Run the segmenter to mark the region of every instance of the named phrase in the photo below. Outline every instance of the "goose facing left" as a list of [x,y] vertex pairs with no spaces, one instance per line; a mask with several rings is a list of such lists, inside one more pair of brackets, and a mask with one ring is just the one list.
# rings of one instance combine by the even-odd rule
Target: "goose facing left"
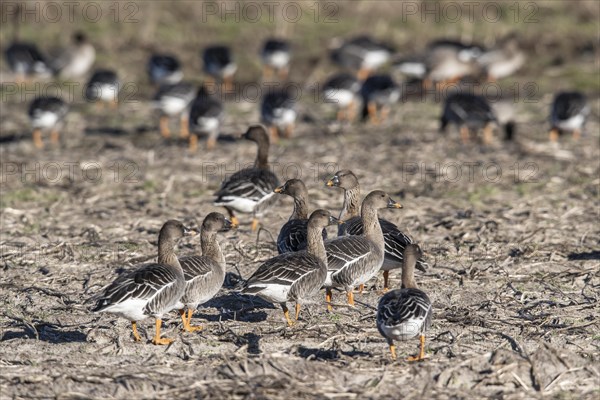
[[179,240],[184,236],[197,234],[176,220],[169,220],[161,228],[158,241],[158,259],[156,263],[151,263],[140,266],[133,271],[120,276],[113,282],[105,287],[92,299],[97,302],[91,311],[96,312],[104,312],[111,313],[131,321],[132,328],[135,341],[140,341],[141,338],[137,330],[137,321],[151,317],[155,318],[155,326],[156,332],[152,343],[156,345],[170,344],[174,339],[162,338],[160,333],[163,315],[176,308],[185,290],[185,281],[184,274],[175,252],[175,248]]
[[325,282],[327,275],[327,256],[322,237],[322,231],[326,226],[335,224],[339,221],[326,210],[316,210],[311,215],[308,222],[307,249],[297,252],[281,254],[267,261],[259,267],[257,271],[248,279],[242,292],[248,294],[256,295],[268,301],[280,304],[289,327],[293,325],[286,303],[293,300],[296,304],[295,309],[295,319],[298,319],[302,302],[316,294]]

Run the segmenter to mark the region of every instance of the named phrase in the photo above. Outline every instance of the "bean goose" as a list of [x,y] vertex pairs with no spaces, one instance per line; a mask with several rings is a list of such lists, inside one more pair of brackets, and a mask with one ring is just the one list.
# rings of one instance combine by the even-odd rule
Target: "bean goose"
[[[279,254],[299,251],[306,248],[308,217],[308,211],[306,203],[308,193],[306,187],[302,181],[298,179],[290,179],[284,185],[277,187],[273,192],[288,195],[294,199],[294,209],[288,221],[284,224],[279,233],[277,241],[277,247]],[[323,239],[327,240],[327,232],[323,229]]]
[[[337,172],[326,184],[330,187],[338,187],[344,189],[344,203],[339,218],[342,223],[339,227],[338,232],[338,236],[353,235],[359,235],[363,234],[363,227],[359,212],[360,188],[358,180],[355,174],[349,170],[343,170]],[[381,268],[383,272],[384,284],[383,292],[387,291],[389,287],[389,271],[395,269],[401,268],[403,259],[403,251],[408,244],[413,243],[412,239],[401,231],[396,225],[385,219],[379,218],[379,222],[384,236],[385,250],[384,262]],[[417,266],[420,270],[425,271],[425,263],[420,260]],[[358,289],[362,291],[362,287]]]
[[179,60],[174,55],[168,54],[153,54],[148,61],[147,67],[147,71],[150,81],[154,84],[162,85],[165,84],[175,84],[180,82],[183,78],[183,74]]
[[191,332],[201,330],[202,326],[191,326],[190,322],[194,311],[199,305],[208,301],[219,291],[223,284],[226,270],[225,258],[216,239],[217,233],[229,231],[234,225],[220,213],[214,212],[207,215],[202,224],[200,240],[202,255],[183,257],[179,259],[185,277],[185,291],[180,300],[181,306],[180,313],[185,331]]
[[242,169],[223,182],[220,189],[215,193],[216,199],[213,205],[225,207],[233,224],[240,225],[234,214],[234,210],[243,213],[253,213],[252,230],[256,230],[258,226],[258,218],[267,209],[277,202],[277,198],[274,189],[279,185],[279,181],[273,172],[269,169],[268,162],[269,139],[264,127],[260,125],[249,126],[247,132],[241,137],[256,143],[258,147],[257,158],[253,167]]
[[197,151],[198,134],[208,134],[206,146],[207,150],[212,150],[216,145],[224,113],[224,107],[220,100],[214,96],[202,85],[191,105],[189,118],[190,122],[191,134],[189,144],[190,151]]
[[292,136],[295,123],[297,117],[297,113],[295,109],[296,100],[290,91],[284,89],[282,90],[270,90],[263,98],[261,106],[261,118],[263,123],[269,127],[271,139],[274,144],[279,138],[281,132],[288,138]]
[[324,102],[335,104],[338,109],[337,116],[337,120],[341,121],[345,120],[349,121],[353,121],[356,115],[357,109],[357,105],[361,84],[357,78],[347,73],[341,73],[334,75],[324,84],[323,90]]
[[35,76],[36,77],[47,78],[52,75],[52,71],[45,58],[34,43],[23,42],[19,40],[19,30],[20,26],[19,22],[25,20],[22,14],[22,7],[17,3],[13,15],[13,42],[6,48],[5,53],[6,60],[10,69],[15,75],[15,82],[21,82],[25,81],[27,77]]
[[488,102],[484,97],[467,93],[456,93],[449,96],[446,100],[441,118],[440,132],[445,132],[446,128],[449,123],[453,123],[459,127],[462,142],[466,144],[470,141],[471,137],[477,133],[480,129],[483,129],[483,143],[488,144],[492,141],[494,126],[497,125],[497,119],[493,111]]
[[364,81],[370,74],[388,62],[391,56],[392,49],[388,46],[375,40],[368,36],[360,36],[341,43],[334,43],[334,48],[331,52],[331,57],[334,62],[344,68],[357,71],[357,78]]
[[383,233],[378,218],[378,209],[383,208],[399,209],[403,207],[394,201],[384,191],[376,190],[367,195],[362,204],[361,215],[364,234],[355,236],[345,236],[325,241],[325,247],[327,252],[328,274],[325,285],[326,289],[326,299],[329,311],[331,308],[331,288],[336,287],[343,288],[346,292],[349,305],[354,306],[353,291],[356,286],[363,285],[376,274],[382,266],[384,259],[384,251],[385,245]]
[[118,98],[121,84],[116,72],[112,70],[104,69],[100,69],[95,71],[86,86],[85,95],[86,99],[91,102],[97,102],[99,108],[103,108],[106,102],[111,108],[116,109],[118,104]]
[[169,138],[171,134],[169,127],[169,119],[175,116],[179,116],[180,120],[180,137],[185,138],[189,137],[189,115],[190,105],[195,98],[196,90],[193,84],[186,82],[180,82],[178,83],[161,85],[154,98],[155,106],[160,110],[161,114],[159,121],[159,127],[161,135],[165,138]]
[[555,142],[563,131],[571,131],[574,139],[579,139],[586,120],[590,112],[590,108],[584,95],[579,92],[558,92],[554,98],[550,114],[551,128],[549,136],[551,141]]
[[61,54],[53,61],[52,66],[62,79],[79,78],[85,75],[93,65],[95,60],[96,54],[94,46],[89,41],[83,32],[76,32],[73,36],[73,41],[72,45],[63,50]]
[[414,269],[417,261],[421,256],[421,251],[417,244],[410,244],[404,250],[404,263],[402,273],[402,288],[393,290],[384,295],[379,302],[376,320],[378,329],[381,335],[387,339],[392,359],[396,359],[396,354],[394,341],[411,339],[419,335],[420,339],[420,349],[418,355],[409,357],[407,361],[422,361],[425,357],[425,332],[430,328],[432,317],[432,304],[426,293],[419,289],[414,279]]
[[289,43],[286,41],[274,38],[266,40],[261,52],[261,57],[263,64],[263,80],[270,79],[274,72],[277,74],[281,80],[287,79],[289,68],[289,64],[291,56]]
[[56,144],[59,142],[59,129],[63,126],[63,121],[68,111],[68,106],[63,100],[57,97],[50,96],[48,97],[43,96],[35,98],[29,107],[28,114],[33,131],[33,140],[35,147],[39,149],[43,147],[42,132],[50,130],[51,143]]
[[363,118],[368,116],[371,123],[376,124],[385,121],[390,112],[391,106],[397,102],[400,98],[401,91],[399,86],[395,83],[390,75],[373,75],[366,79],[362,86],[360,91],[363,101]]
[[449,83],[457,82],[467,76],[479,76],[482,72],[482,68],[477,62],[477,58],[483,51],[482,47],[477,45],[460,43],[460,41],[448,40],[438,40],[429,44],[426,50],[424,58],[425,71],[425,75],[423,83],[426,89],[428,89],[434,86],[440,88]]
[[156,332],[152,342],[156,345],[170,344],[174,339],[161,338],[161,319],[164,314],[177,308],[178,303],[185,290],[185,280],[183,271],[174,251],[178,241],[184,236],[196,233],[190,230],[177,220],[169,220],[161,228],[158,241],[158,259],[156,263],[151,263],[140,266],[133,271],[120,276],[113,282],[102,289],[100,293],[92,298],[97,302],[91,311],[96,312],[104,312],[111,313],[131,321],[134,339],[139,342],[141,338],[137,330],[137,322],[148,317],[154,317]]
[[225,91],[230,91],[232,88],[234,75],[237,70],[237,66],[233,59],[230,48],[225,46],[218,45],[209,47],[204,50],[202,55],[204,72],[214,79],[223,83]]
[[270,302],[279,303],[289,326],[293,325],[286,303],[292,301],[296,302],[295,311],[295,319],[298,320],[302,302],[316,294],[325,282],[327,275],[327,257],[322,237],[322,231],[326,226],[337,223],[337,219],[330,215],[329,211],[317,210],[311,214],[308,223],[307,249],[298,252],[282,254],[270,259],[260,266],[248,280],[242,292],[259,296]]
[[496,47],[483,52],[477,57],[477,61],[484,69],[487,74],[488,80],[493,81],[507,77],[511,75],[521,68],[525,62],[526,58],[525,54],[520,48],[517,34],[512,33],[501,39]]

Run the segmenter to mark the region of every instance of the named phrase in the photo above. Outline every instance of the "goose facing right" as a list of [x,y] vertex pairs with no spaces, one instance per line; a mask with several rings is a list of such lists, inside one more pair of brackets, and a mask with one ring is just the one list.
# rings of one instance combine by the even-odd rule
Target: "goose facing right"
[[346,236],[326,241],[325,246],[327,252],[328,274],[325,285],[326,291],[326,300],[329,311],[331,308],[331,288],[336,287],[344,289],[347,294],[348,305],[354,306],[353,291],[355,287],[362,285],[375,276],[383,264],[385,244],[383,233],[378,217],[378,209],[388,208],[399,209],[403,206],[392,199],[389,195],[379,189],[369,193],[362,202],[361,217],[364,235]]
[[156,263],[145,264],[130,272],[120,276],[110,284],[104,287],[101,292],[91,299],[97,301],[91,311],[111,313],[131,321],[132,328],[135,341],[142,340],[137,330],[137,321],[151,317],[155,317],[156,333],[152,342],[156,345],[170,344],[174,339],[161,338],[162,316],[172,310],[177,308],[178,303],[185,290],[185,280],[183,272],[174,250],[178,242],[183,236],[194,235],[195,232],[185,227],[179,220],[169,220],[161,228],[158,241],[158,259]]
[[327,256],[322,237],[322,231],[326,226],[336,224],[338,220],[325,210],[316,210],[311,215],[308,222],[307,249],[297,252],[281,254],[263,263],[246,282],[243,293],[256,295],[268,301],[280,304],[289,327],[293,325],[286,303],[292,301],[296,302],[295,311],[295,319],[298,320],[301,304],[318,292],[325,282],[328,273],[327,268]]
[[179,311],[183,322],[184,330],[190,332],[201,330],[202,326],[191,326],[190,322],[194,311],[199,305],[208,301],[219,291],[223,284],[226,270],[225,258],[216,239],[217,233],[228,231],[236,226],[218,212],[212,212],[206,216],[202,224],[200,236],[200,240],[202,255],[183,257],[179,259],[185,278],[185,291],[180,300],[182,306]]
[[420,361],[425,359],[425,332],[430,328],[432,317],[432,304],[426,293],[419,289],[414,278],[414,269],[417,261],[422,255],[419,245],[411,244],[404,249],[404,262],[402,272],[402,288],[390,291],[380,299],[376,318],[378,330],[388,341],[392,359],[396,359],[394,340],[406,340],[419,335],[420,339],[420,350],[418,356],[408,358],[408,361]]
[[[306,203],[308,195],[306,187],[302,180],[296,179],[290,179],[281,186],[277,187],[273,192],[288,195],[294,199],[294,208],[292,214],[289,219],[283,226],[280,231],[277,240],[277,247],[279,254],[298,251],[306,248],[308,219],[308,211]],[[323,229],[323,240],[327,240],[327,231]]]

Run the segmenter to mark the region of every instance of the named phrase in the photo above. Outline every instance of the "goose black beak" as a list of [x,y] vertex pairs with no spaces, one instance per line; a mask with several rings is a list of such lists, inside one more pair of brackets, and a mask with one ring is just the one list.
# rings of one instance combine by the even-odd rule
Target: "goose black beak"
[[400,209],[404,207],[399,203],[390,198],[389,198],[387,206],[387,208],[398,209]]
[[415,268],[422,272],[427,272],[426,263],[420,257],[419,261],[418,259],[415,267],[417,267]]
[[185,227],[184,228],[184,236],[195,236],[198,232],[192,229]]
[[334,225],[341,224],[342,222],[341,220],[333,216],[330,216],[329,219],[329,225]]
[[334,176],[326,182],[326,186],[331,187],[340,185],[339,184],[339,179],[336,174],[335,176]]
[[224,224],[222,229],[220,229],[220,232],[225,232],[237,228],[237,225],[235,224],[230,220],[225,218],[224,220]]

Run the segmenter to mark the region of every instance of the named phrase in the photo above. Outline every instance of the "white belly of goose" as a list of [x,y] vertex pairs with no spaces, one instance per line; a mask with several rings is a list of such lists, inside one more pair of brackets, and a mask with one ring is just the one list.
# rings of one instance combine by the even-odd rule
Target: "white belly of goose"
[[252,213],[258,202],[253,200],[241,197],[233,196],[224,196],[220,202],[214,204],[217,206],[226,206],[232,208],[238,212],[247,213]]
[[47,111],[39,111],[35,113],[35,114],[32,120],[32,124],[34,128],[49,128],[55,125],[58,121],[58,116],[56,113]]
[[393,326],[381,325],[380,328],[384,332],[386,337],[392,338],[394,340],[407,340],[416,337],[421,331],[425,319],[419,318],[411,318],[398,325]]
[[349,105],[353,101],[354,97],[354,93],[348,90],[340,89],[327,89],[324,93],[325,102],[335,104],[339,107],[344,107]]
[[170,96],[166,96],[161,99],[160,104],[161,109],[165,114],[170,115],[176,115],[181,113],[187,108],[188,102],[184,99]]
[[120,303],[113,305],[101,311],[111,313],[131,321],[137,321],[142,320],[148,317],[148,315],[144,314],[144,309],[148,302],[148,299],[130,298]]
[[581,129],[582,126],[585,120],[585,117],[581,114],[579,114],[575,116],[565,120],[555,122],[560,129],[569,131]]
[[257,293],[257,295],[268,301],[275,303],[279,303],[286,302],[288,297],[289,289],[290,291],[290,286],[286,285],[276,284],[266,284],[261,291]]

